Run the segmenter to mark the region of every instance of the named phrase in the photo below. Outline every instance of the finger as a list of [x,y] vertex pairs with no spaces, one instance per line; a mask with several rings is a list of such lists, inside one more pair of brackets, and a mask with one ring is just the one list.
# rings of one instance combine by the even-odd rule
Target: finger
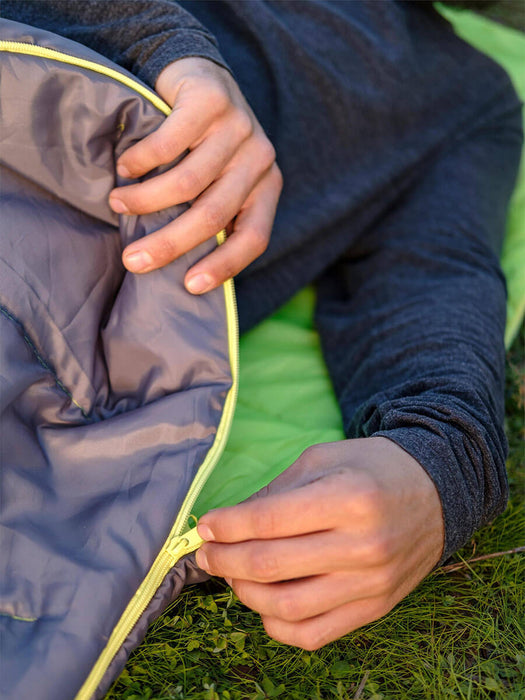
[[[197,555],[198,565],[211,574],[217,576],[263,582],[274,582],[351,569],[363,571],[368,567],[372,567],[379,561],[374,555],[374,547],[370,540],[363,539],[358,535],[353,536],[343,531],[334,530],[300,536],[269,540],[256,540],[231,544],[207,543],[202,546]],[[395,554],[393,549],[391,556],[378,559],[386,567]]]
[[291,537],[338,527],[345,514],[349,512],[351,497],[341,489],[340,480],[332,477],[326,477],[289,491],[242,503],[236,506],[213,510],[206,514],[199,520],[198,531],[202,538],[209,541],[232,543],[253,540],[261,540]]
[[185,286],[191,293],[200,294],[216,287],[237,274],[265,251],[269,242],[277,205],[281,189],[280,173],[275,174],[272,170],[254,189],[238,215],[231,233],[224,243],[190,269],[185,278]]
[[226,132],[222,130],[207,137],[176,166],[165,172],[144,182],[114,189],[110,194],[110,206],[119,213],[130,214],[147,214],[195,199],[219,176],[239,146],[239,140],[234,129]]
[[[246,502],[257,500],[279,493],[291,491],[296,489],[321,480],[336,473],[341,473],[359,462],[352,454],[352,443],[358,443],[360,440],[345,440],[340,442],[316,444],[309,447],[288,467],[269,483],[247,499]],[[348,445],[347,450],[341,450],[340,445]]]
[[170,163],[184,152],[203,135],[216,116],[209,110],[199,109],[197,105],[192,106],[186,103],[179,106],[175,105],[173,111],[163,122],[160,127],[124,152],[117,162],[117,173],[126,178],[138,178],[158,166]]
[[[335,471],[344,472],[353,471],[353,478],[360,481],[359,488],[367,490],[366,481],[371,486],[378,475],[385,486],[390,486],[389,476],[397,474],[400,469],[405,472],[408,480],[412,483],[426,476],[424,471],[412,457],[407,460],[407,453],[401,448],[384,437],[371,437],[311,445],[303,452],[297,460],[265,487],[250,498],[254,498],[292,489],[311,482]],[[393,455],[397,455],[395,470],[390,468],[393,459]],[[393,488],[397,493],[399,485],[396,481]]]
[[290,622],[271,616],[263,616],[262,619],[265,629],[269,636],[280,642],[290,645],[299,647],[309,651],[313,651],[387,614],[393,606],[381,597],[364,600],[353,601],[318,616],[298,622]]
[[317,616],[352,601],[363,600],[388,594],[389,587],[380,568],[365,571],[341,572],[305,578],[298,580],[266,584],[245,580],[233,579],[231,586],[242,603],[262,615],[290,622],[296,622]]
[[[231,221],[240,209],[254,185],[252,181],[253,174],[245,168],[236,168],[227,172],[201,195],[189,210],[159,230],[131,244],[123,251],[123,263],[130,271],[144,273],[166,265],[208,239],[213,237]],[[145,261],[138,256],[148,256]]]

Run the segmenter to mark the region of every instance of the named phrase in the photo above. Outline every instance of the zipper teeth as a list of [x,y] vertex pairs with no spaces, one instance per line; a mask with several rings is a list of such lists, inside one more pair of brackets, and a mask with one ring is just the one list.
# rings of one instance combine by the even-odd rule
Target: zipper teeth
[[96,72],[111,78],[123,84],[138,93],[150,102],[166,116],[171,113],[171,108],[155,93],[148,88],[129,76],[108,66],[86,59],[81,58],[58,50],[40,46],[34,44],[14,41],[0,40],[0,50],[10,53],[24,54],[57,61]]
[[[171,569],[181,557],[197,549],[202,542],[195,528],[189,532],[187,537],[180,535],[186,526],[187,519],[202,487],[221,456],[231,427],[238,389],[238,333],[237,312],[233,280],[229,280],[223,284],[227,317],[228,339],[232,384],[225,401],[223,411],[214,442],[192,482],[173,527],[160,552],[142,583],[119,619],[106,645],[74,700],[87,700],[92,697],[114,658],[148,606],[156,592]],[[220,245],[225,240],[225,232],[221,232],[216,236]]]
[[135,626],[169,572],[181,557],[194,551],[201,545],[202,540],[194,527],[187,536],[174,538],[172,534],[167,541],[151,567],[146,577],[132,599],[115,627],[105,648],[100,655],[75,699],[82,700],[90,698],[95,692],[109,666],[120,648],[131,631]]
[[[215,440],[209,452],[194,478],[182,505],[172,531],[173,535],[180,535],[187,527],[187,521],[197,498],[206,481],[221,457],[226,441],[229,435],[237,399],[238,389],[239,357],[239,340],[237,307],[233,280],[231,279],[223,283],[223,287],[227,317],[228,345],[232,383],[224,404],[222,417],[218,427]],[[216,235],[219,245],[223,243],[226,237],[225,230]]]
[[[143,581],[116,624],[106,645],[74,700],[86,700],[93,695],[111,663],[129,634],[140,618],[170,570],[181,557],[197,549],[202,542],[195,529],[185,537],[179,537],[185,528],[188,517],[202,487],[221,456],[231,427],[238,391],[238,369],[239,363],[237,310],[233,279],[223,283],[227,322],[228,346],[232,383],[225,400],[222,414],[213,444],[196,474],[169,535]],[[145,98],[166,116],[171,112],[170,107],[152,91],[126,75],[109,67],[56,50],[28,43],[0,40],[0,51],[41,57],[93,71],[120,82]],[[224,230],[217,234],[217,243],[222,244],[227,236]]]

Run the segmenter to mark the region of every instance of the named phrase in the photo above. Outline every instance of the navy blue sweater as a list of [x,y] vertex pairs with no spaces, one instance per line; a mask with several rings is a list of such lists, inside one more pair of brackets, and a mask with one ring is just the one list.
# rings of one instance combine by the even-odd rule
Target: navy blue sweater
[[436,484],[442,501],[446,535],[443,561],[505,507],[507,493],[503,409],[505,287],[497,256],[521,150],[521,106],[504,71],[459,39],[429,3],[393,2],[278,2],[226,0],[172,3],[168,0],[84,0],[80,2],[2,0],[3,16],[59,33],[87,45],[125,67],[151,86],[165,65],[183,56],[202,56],[230,68],[276,148],[285,183],[270,245],[266,253],[237,277],[237,290],[241,330],[246,330],[272,312],[302,286],[315,281],[318,287],[317,324],[349,438],[383,434],[417,458]]

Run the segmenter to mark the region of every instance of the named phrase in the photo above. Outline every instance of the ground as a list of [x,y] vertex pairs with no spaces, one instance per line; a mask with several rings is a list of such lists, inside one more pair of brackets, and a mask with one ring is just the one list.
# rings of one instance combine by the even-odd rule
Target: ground
[[506,427],[510,448],[508,463],[511,495],[508,509],[493,524],[485,528],[453,559],[460,567],[439,569],[385,618],[367,626],[314,653],[286,647],[268,638],[257,616],[242,605],[220,580],[188,589],[151,628],[144,642],[132,655],[124,671],[107,696],[107,700],[260,700],[279,697],[283,700],[383,700],[464,699],[525,700],[525,644],[523,624],[525,617],[525,555],[523,551],[468,563],[473,558],[525,546],[525,326],[507,355]]

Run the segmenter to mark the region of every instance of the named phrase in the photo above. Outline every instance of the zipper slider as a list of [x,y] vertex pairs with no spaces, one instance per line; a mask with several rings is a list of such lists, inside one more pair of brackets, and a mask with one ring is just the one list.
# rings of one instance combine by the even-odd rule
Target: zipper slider
[[166,552],[176,560],[198,549],[204,542],[204,541],[199,535],[196,527],[191,529],[182,535],[178,535],[171,538],[165,549]]

